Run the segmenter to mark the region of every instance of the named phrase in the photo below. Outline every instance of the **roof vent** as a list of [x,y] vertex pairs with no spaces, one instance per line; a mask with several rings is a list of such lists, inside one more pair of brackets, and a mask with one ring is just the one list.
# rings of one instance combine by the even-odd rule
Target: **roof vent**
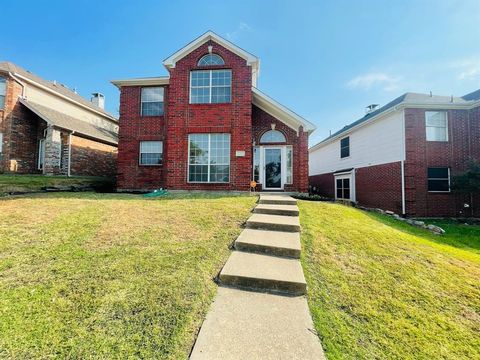
[[367,115],[368,114],[369,114],[374,111],[379,107],[379,104],[371,104],[367,106],[366,106],[365,110]]
[[98,93],[92,93],[92,95],[91,102],[95,105],[102,109],[104,109],[105,105],[105,97],[103,94],[96,92]]

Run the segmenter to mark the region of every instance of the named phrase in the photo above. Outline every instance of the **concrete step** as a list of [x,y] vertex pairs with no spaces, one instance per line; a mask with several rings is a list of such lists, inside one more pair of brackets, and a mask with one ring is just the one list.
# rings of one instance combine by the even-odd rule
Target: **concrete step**
[[301,253],[300,234],[291,232],[283,232],[262,230],[250,229],[244,229],[235,242],[235,248],[238,250],[252,252],[269,254],[270,255],[299,258]]
[[306,293],[306,284],[301,265],[299,260],[238,251],[234,251],[231,255],[220,273],[219,277],[221,284],[236,287],[289,293],[295,295],[302,295]]
[[266,204],[259,204],[254,208],[254,213],[269,214],[274,215],[297,216],[299,215],[299,210],[297,206],[295,205],[288,205]]
[[290,196],[286,195],[272,195],[268,194],[270,195],[260,195],[260,198],[259,203],[262,204],[268,204],[287,205],[295,205],[297,204],[297,200]]
[[305,296],[282,296],[266,293],[246,291],[232,288],[219,287],[216,298],[202,326],[190,357],[191,360],[240,360],[251,359],[274,360],[296,359],[309,360],[326,360],[325,356],[310,315]]
[[299,218],[294,216],[275,215],[263,214],[254,213],[246,222],[246,227],[250,229],[256,229],[276,231],[295,232],[300,232],[300,225]]

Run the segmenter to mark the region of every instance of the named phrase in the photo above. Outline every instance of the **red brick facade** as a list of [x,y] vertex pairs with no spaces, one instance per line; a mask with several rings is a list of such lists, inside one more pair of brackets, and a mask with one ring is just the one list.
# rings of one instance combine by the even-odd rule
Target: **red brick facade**
[[[404,175],[405,209],[406,215],[414,217],[456,217],[469,216],[480,217],[480,194],[474,195],[472,200],[469,195],[464,195],[453,192],[428,192],[428,176],[427,172],[429,167],[449,167],[451,178],[466,171],[470,160],[480,161],[480,106],[469,110],[447,110],[448,128],[448,141],[442,142],[426,141],[425,109],[408,108],[404,110],[405,122],[405,150]],[[381,208],[402,214],[402,176],[401,161],[373,166],[363,167],[355,169],[355,179],[356,201],[363,206]],[[335,185],[333,173],[310,176],[310,184],[318,194],[332,198],[335,198]],[[464,204],[469,204],[469,208],[465,208]]]
[[[5,105],[4,109],[0,109],[0,131],[3,135],[3,145],[0,157],[0,172],[24,174],[41,174],[44,172],[38,169],[39,147],[40,140],[46,137],[47,123],[42,119],[18,101],[22,94],[22,86],[18,82],[4,74],[0,74],[7,79]],[[101,142],[85,139],[78,136],[72,136],[72,142],[71,175],[116,176],[116,158],[117,150],[115,146],[107,145]],[[57,165],[46,171],[51,175],[68,175],[68,147],[69,131],[56,129],[59,133],[60,149],[55,155],[46,150],[46,158],[54,155]],[[49,150],[48,140],[45,149]]]
[[[468,168],[468,164],[471,159],[480,160],[480,107],[470,110],[447,110],[448,126],[448,142],[434,142],[426,141],[425,116],[425,109],[405,109],[405,116],[406,158],[405,165],[405,177],[406,207],[408,215],[421,217],[428,216],[458,216],[469,215],[480,216],[480,195],[476,196],[473,204],[471,204],[469,197],[453,193],[440,193],[428,192],[427,185],[427,167],[449,167],[451,177],[462,174]],[[473,205],[474,215],[470,210],[463,207],[466,203]]]
[[[193,50],[176,62],[175,67],[170,68],[169,84],[165,85],[164,100],[164,115],[157,117],[141,117],[141,86],[122,86],[120,100],[120,118],[118,168],[118,189],[123,191],[136,190],[148,190],[164,187],[170,189],[193,190],[225,190],[248,191],[253,174],[252,154],[254,141],[258,145],[260,135],[271,128],[271,124],[275,124],[277,129],[284,133],[287,139],[286,145],[292,145],[294,157],[293,184],[285,186],[284,191],[306,191],[308,187],[308,133],[302,130],[298,133],[277,119],[252,105],[252,67],[247,64],[246,60],[213,40],[209,40]],[[228,183],[194,183],[188,181],[188,135],[201,133],[230,133],[230,177]],[[232,69],[231,102],[220,104],[190,104],[190,71],[198,69],[206,69],[197,67],[199,59],[207,53],[210,45],[212,52],[221,56],[226,64],[221,66],[209,66],[208,69]],[[163,140],[163,164],[156,166],[139,166],[139,149],[141,140]]]

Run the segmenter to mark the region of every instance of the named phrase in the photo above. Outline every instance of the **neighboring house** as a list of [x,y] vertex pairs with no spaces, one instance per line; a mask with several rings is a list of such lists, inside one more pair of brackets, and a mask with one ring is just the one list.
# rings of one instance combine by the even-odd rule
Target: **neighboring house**
[[54,175],[86,175],[113,176],[116,172],[116,165],[118,122],[116,118],[104,110],[104,96],[96,93],[90,102],[60,83],[47,81],[11,63],[0,61],[0,172]]
[[170,56],[163,63],[170,76],[112,81],[121,91],[120,102],[118,174],[118,190],[123,191],[153,189],[163,187],[170,189],[205,190],[248,190],[253,179],[258,183],[257,190],[282,191],[306,191],[308,187],[308,136],[316,128],[309,122],[269,97],[256,88],[259,71],[259,59],[228,41],[209,31]]
[[407,93],[378,109],[373,109],[362,118],[342,129],[309,149],[310,155],[309,165],[310,185],[321,195],[352,201],[368,207],[376,207],[411,216],[423,217],[475,215],[480,217],[480,198],[477,193],[472,204],[469,196],[452,193],[450,187],[452,177],[466,171],[470,160],[480,160],[480,90],[462,97],[438,96],[423,94]]

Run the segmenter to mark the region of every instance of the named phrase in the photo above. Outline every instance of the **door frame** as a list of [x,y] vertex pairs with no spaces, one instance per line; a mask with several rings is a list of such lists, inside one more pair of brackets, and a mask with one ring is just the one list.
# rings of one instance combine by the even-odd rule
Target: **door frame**
[[43,138],[39,140],[38,147],[37,169],[42,171],[44,170],[45,156],[45,138]]
[[[260,146],[260,170],[261,168],[260,175],[260,181],[263,190],[274,190],[278,191],[283,190],[286,182],[286,177],[287,173],[286,168],[287,162],[286,155],[286,151],[287,145],[267,145],[265,146]],[[281,186],[277,188],[270,188],[266,187],[266,178],[265,173],[266,169],[265,162],[265,149],[281,149]]]

